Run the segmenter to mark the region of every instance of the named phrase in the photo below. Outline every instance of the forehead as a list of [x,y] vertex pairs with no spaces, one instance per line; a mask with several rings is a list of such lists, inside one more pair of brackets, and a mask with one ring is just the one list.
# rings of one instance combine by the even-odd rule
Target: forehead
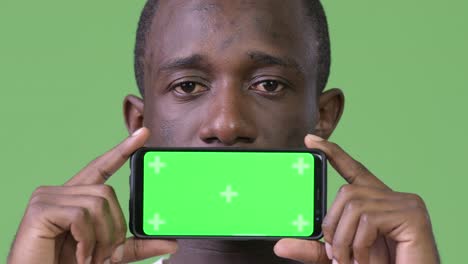
[[303,69],[310,69],[315,53],[310,42],[316,39],[306,21],[301,0],[257,0],[253,1],[243,0],[160,0],[157,13],[154,17],[148,38],[145,56],[156,69],[160,64],[177,57],[187,57],[193,54],[202,54],[217,59],[231,62],[248,54],[253,50],[294,59]]

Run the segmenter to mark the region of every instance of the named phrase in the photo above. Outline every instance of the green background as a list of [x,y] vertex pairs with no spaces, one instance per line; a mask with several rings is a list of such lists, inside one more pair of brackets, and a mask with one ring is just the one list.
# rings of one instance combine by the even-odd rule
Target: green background
[[[230,236],[242,234],[246,236],[293,236],[310,237],[314,232],[314,156],[309,153],[284,153],[272,152],[266,153],[232,152],[191,152],[160,151],[144,153],[143,194],[143,232],[148,235],[217,236]],[[164,223],[156,231],[151,223],[155,214],[159,214]],[[293,223],[301,215],[309,224],[300,230]],[[236,194],[230,201],[220,193],[227,191],[229,185]],[[294,168],[293,164],[298,164],[299,159],[309,167],[300,171]],[[156,157],[165,166],[155,170]],[[168,197],[173,197],[177,188],[177,198],[165,203]]]
[[[468,208],[467,190],[468,176],[466,171],[468,140],[467,108],[468,90],[468,31],[467,22],[468,0],[441,0],[347,1],[325,0],[325,4],[330,23],[333,62],[331,78],[328,87],[341,87],[347,96],[346,108],[341,122],[332,138],[395,190],[418,193],[424,198],[428,206],[441,255],[445,263],[458,263],[466,258],[463,253],[466,247]],[[1,192],[0,259],[4,259],[31,193],[38,185],[55,185],[63,183],[91,160],[116,144],[127,135],[122,116],[122,98],[129,93],[137,93],[133,72],[132,56],[137,19],[144,0],[125,1],[107,0],[92,1],[50,0],[36,1],[0,0],[0,136]],[[126,164],[110,181],[118,193],[123,208],[127,208],[129,168]],[[330,172],[329,199],[332,200],[338,187],[345,182],[335,173]]]

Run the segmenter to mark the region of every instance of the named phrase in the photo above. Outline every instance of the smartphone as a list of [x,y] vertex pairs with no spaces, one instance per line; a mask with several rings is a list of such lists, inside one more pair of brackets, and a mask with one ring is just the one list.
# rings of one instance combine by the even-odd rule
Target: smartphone
[[130,230],[137,238],[198,238],[241,239],[276,239],[286,237],[309,239],[320,239],[322,235],[321,224],[326,212],[326,157],[321,151],[313,149],[289,149],[267,150],[263,149],[181,148],[145,148],[139,149],[132,154],[130,161],[131,174],[130,179]]

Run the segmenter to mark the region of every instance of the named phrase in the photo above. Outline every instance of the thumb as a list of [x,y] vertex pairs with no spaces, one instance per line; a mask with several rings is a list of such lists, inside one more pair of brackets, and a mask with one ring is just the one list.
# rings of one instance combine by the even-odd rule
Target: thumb
[[306,240],[287,238],[285,238],[278,241],[274,247],[274,251],[277,256],[294,260],[299,261],[303,263],[326,264],[332,263],[327,256],[324,243],[317,241]]
[[132,262],[153,257],[162,255],[169,254],[176,252],[178,246],[176,241],[169,240],[143,239],[139,239],[132,237],[127,239],[124,245],[124,252],[122,262],[125,263]]

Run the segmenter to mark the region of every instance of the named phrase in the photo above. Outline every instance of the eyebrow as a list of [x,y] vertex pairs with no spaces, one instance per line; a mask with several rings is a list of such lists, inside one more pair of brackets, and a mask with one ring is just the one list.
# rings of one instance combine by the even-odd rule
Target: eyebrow
[[302,74],[304,73],[303,69],[294,59],[287,57],[281,57],[268,54],[264,52],[258,51],[249,51],[251,52],[247,52],[247,53],[251,60],[252,60],[257,64],[269,66],[269,65],[276,66],[280,66],[286,68],[291,68]]
[[[185,69],[200,69],[209,70],[213,68],[213,65],[209,61],[207,57],[201,54],[194,54],[189,56],[185,57],[176,58],[164,63],[160,65],[159,71],[171,71]],[[288,57],[284,57],[276,56],[263,52],[259,51],[248,51],[246,54],[254,64],[265,66],[278,66],[286,68],[290,68],[302,74],[304,74],[303,68],[293,59]]]
[[206,58],[206,57],[200,54],[193,54],[193,55],[186,57],[176,58],[169,61],[161,65],[159,71],[168,71],[181,69],[198,68],[204,69],[209,68],[211,68],[211,65]]

